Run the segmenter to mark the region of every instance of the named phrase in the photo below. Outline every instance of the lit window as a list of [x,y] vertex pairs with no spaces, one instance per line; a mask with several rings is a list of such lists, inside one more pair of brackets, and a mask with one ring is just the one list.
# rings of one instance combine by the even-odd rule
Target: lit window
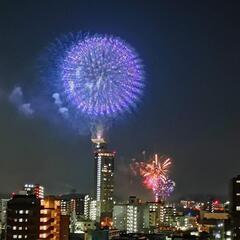
[[47,222],[48,219],[46,218],[40,218],[40,222]]
[[22,227],[20,227],[17,229],[22,230]]
[[19,210],[19,213],[22,214],[25,212],[23,210]]
[[22,235],[18,235],[18,239],[22,239]]
[[47,234],[45,232],[44,234],[40,234],[40,238],[46,238],[47,236]]
[[47,214],[48,213],[47,209],[43,209],[39,212],[42,214]]
[[28,214],[29,214],[29,210],[26,210],[25,213]]
[[16,239],[17,237],[17,235],[13,235],[13,238]]
[[236,206],[236,210],[239,211],[240,211],[240,206]]
[[15,226],[13,226],[13,230],[16,230],[18,228]]
[[23,222],[23,219],[21,218],[20,217],[19,222]]
[[40,230],[47,230],[47,226],[40,226]]

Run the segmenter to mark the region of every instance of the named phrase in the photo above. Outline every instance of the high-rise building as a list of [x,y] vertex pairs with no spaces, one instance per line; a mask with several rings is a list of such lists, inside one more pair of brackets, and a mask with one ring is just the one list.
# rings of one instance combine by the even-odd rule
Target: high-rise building
[[40,222],[40,230],[39,239],[60,239],[60,219],[61,215],[60,204],[60,200],[55,198],[56,197],[48,197],[46,198],[41,200],[41,206],[40,215],[41,213]]
[[44,198],[44,187],[38,184],[25,184],[23,190],[26,191],[27,195],[35,195],[37,198],[42,199]]
[[233,224],[233,239],[240,239],[240,175],[234,177],[231,182],[231,212]]
[[19,239],[27,239],[34,240],[39,239],[40,216],[40,200],[33,195],[29,196],[25,195],[14,195],[12,199],[8,201],[7,206],[7,235],[6,240]]
[[115,153],[113,152],[108,151],[106,147],[106,143],[103,138],[98,138],[96,139],[92,139],[92,140],[95,145],[95,177],[96,199],[98,204],[100,215],[101,216],[97,216],[98,220],[103,221],[107,218],[112,218],[113,204],[114,179],[114,163]]

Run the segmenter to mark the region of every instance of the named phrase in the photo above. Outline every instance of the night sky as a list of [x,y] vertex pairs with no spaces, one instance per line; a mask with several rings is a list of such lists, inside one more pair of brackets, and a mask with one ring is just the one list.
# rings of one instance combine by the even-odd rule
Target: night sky
[[175,197],[203,195],[220,195],[227,196],[230,178],[240,173],[239,151],[240,121],[239,105],[240,51],[240,1],[114,1],[4,1],[0,2],[0,184],[0,193],[17,191],[24,183],[30,182],[43,184],[49,193],[65,193],[75,189],[80,192],[93,192],[93,169],[92,147],[86,127],[79,123],[83,130],[79,134],[70,122],[64,121],[54,108],[52,99],[45,94],[49,83],[40,81],[38,73],[38,58],[46,47],[58,37],[69,32],[88,31],[94,33],[105,33],[119,36],[127,41],[136,49],[143,61],[146,74],[146,86],[143,101],[136,112],[119,121],[114,121],[108,133],[109,148],[117,151],[116,168],[116,196],[124,200],[130,194],[136,194],[147,199],[151,199],[151,193],[143,188],[136,178],[130,175],[129,164],[133,158],[141,159],[142,150],[152,154],[156,152],[169,155],[173,158],[172,178],[176,181]]

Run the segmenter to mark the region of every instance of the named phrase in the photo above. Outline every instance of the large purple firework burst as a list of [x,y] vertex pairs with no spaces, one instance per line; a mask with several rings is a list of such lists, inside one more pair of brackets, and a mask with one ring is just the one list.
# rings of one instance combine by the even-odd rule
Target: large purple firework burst
[[65,37],[62,42],[60,39],[51,49],[54,64],[51,64],[53,67],[54,76],[51,77],[60,90],[57,90],[67,103],[79,113],[92,120],[98,119],[111,119],[135,109],[142,96],[144,87],[144,73],[142,63],[135,50],[129,44],[117,37],[105,35],[76,34],[76,36],[72,35],[69,38]]

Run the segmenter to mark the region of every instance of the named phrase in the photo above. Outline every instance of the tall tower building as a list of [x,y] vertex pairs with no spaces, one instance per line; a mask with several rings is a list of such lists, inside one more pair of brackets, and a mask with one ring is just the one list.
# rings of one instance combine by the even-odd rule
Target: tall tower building
[[106,145],[106,143],[103,138],[98,138],[96,139],[92,139],[92,141],[95,145],[95,186],[97,205],[98,210],[100,216],[98,216],[100,221],[102,222],[106,220],[107,219],[112,219],[113,203],[114,180],[114,164],[115,152],[108,151]]

